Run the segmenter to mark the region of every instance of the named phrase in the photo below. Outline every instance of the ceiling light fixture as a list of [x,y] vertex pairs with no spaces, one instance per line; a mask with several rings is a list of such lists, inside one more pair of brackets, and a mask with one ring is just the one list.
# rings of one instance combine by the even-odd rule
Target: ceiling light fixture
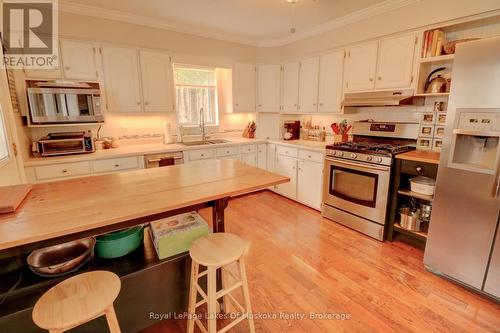
[[295,5],[297,4],[298,0],[286,0],[287,2],[291,4],[292,8],[292,13],[291,24],[290,33],[294,34],[296,32],[295,23]]

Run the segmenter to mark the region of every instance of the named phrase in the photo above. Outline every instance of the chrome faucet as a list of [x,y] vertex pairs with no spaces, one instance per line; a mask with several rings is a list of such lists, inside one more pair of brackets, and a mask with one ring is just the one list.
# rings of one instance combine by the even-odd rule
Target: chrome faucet
[[205,141],[206,139],[205,126],[204,109],[202,108],[200,108],[200,128],[202,137],[202,141]]

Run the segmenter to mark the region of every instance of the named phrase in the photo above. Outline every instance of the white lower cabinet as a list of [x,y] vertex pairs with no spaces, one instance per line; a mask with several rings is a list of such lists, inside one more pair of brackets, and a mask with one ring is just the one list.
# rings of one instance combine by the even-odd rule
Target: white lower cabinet
[[319,210],[321,209],[322,196],[323,168],[323,163],[319,163],[305,160],[299,160],[298,162],[297,191],[297,200],[302,203]]
[[267,151],[267,162],[268,170],[290,178],[290,182],[278,185],[270,189],[282,195],[316,209],[320,211],[322,202],[323,176],[323,154],[315,151],[297,149],[279,145],[272,144],[268,144]]
[[267,145],[265,144],[260,144],[258,145],[257,154],[258,155],[257,157],[258,167],[262,169],[266,170],[267,166]]
[[60,164],[39,166],[34,168],[34,173],[37,181],[54,180],[60,178],[65,178],[79,176],[90,175],[91,171],[90,162],[75,162],[73,163],[66,163]]
[[134,157],[130,157],[111,159],[99,160],[92,162],[93,168],[93,173],[104,173],[120,171],[125,170],[140,169],[139,158],[135,156]]
[[276,160],[276,172],[282,175],[290,178],[290,181],[276,186],[276,191],[280,194],[295,200],[297,196],[297,159],[292,157],[281,155],[277,155]]
[[246,153],[241,155],[241,161],[246,164],[252,166],[257,167],[258,165],[257,157],[257,153]]

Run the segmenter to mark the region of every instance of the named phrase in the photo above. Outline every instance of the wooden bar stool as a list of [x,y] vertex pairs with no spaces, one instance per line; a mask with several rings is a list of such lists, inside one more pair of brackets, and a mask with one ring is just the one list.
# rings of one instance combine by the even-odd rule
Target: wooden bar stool
[[[248,319],[250,332],[254,333],[255,329],[253,319],[251,315],[251,308],[249,292],[244,260],[244,256],[246,252],[247,246],[246,242],[237,236],[229,233],[214,233],[197,239],[192,245],[190,249],[190,255],[192,259],[191,274],[188,311],[189,315],[187,329],[188,333],[194,332],[194,323],[204,332],[213,333],[222,333],[227,331],[245,319]],[[226,307],[226,313],[229,313],[229,308],[230,304],[234,304],[242,315],[217,332],[217,301],[220,297],[224,297],[224,303]],[[240,277],[233,286],[228,286],[227,276],[231,275],[227,269],[227,266],[234,263],[238,265]],[[199,319],[195,316],[196,308],[207,303],[208,315],[208,331],[203,325]],[[238,288],[242,288],[245,306],[244,308],[230,293]],[[222,270],[223,289],[217,292],[217,280],[216,276],[218,268]],[[197,280],[207,274],[207,293],[205,293],[199,285]],[[208,268],[200,273],[199,269],[200,265]],[[202,298],[201,302],[197,302],[197,297],[199,293]]]
[[104,271],[92,271],[75,276],[65,280],[50,289],[39,299],[35,305],[32,316],[34,323],[39,327],[47,330],[52,333],[56,333],[63,332],[83,324],[103,315],[105,315],[111,333],[121,333],[114,309],[113,304],[121,289],[121,282],[118,276],[112,272]]

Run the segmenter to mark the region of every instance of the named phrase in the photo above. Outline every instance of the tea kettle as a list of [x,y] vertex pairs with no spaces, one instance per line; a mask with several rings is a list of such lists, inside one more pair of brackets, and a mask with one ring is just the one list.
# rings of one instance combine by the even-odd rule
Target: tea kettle
[[437,72],[442,71],[446,69],[446,67],[441,67],[431,72],[428,76],[426,80],[424,88],[426,93],[441,93],[446,92],[447,86],[447,80],[440,75],[438,75],[435,77],[431,79],[432,75]]

